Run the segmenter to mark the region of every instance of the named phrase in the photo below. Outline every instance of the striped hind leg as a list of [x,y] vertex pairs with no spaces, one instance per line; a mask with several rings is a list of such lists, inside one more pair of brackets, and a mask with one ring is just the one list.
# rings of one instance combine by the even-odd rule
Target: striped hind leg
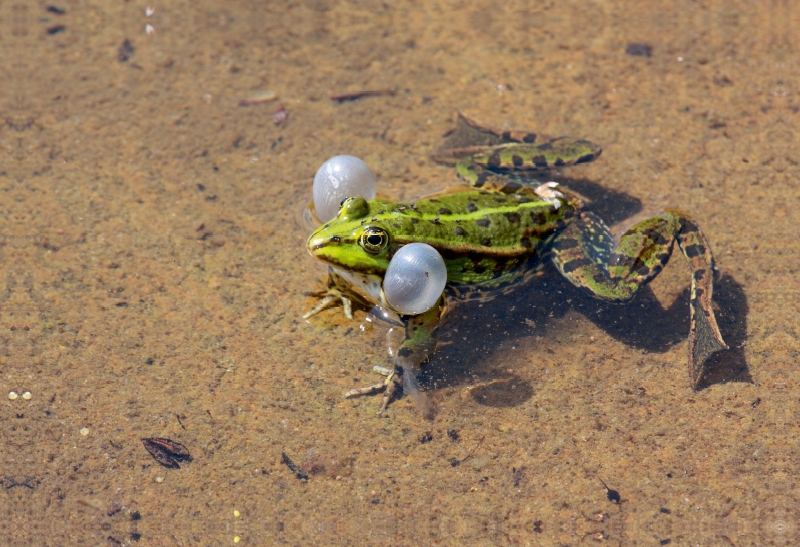
[[696,222],[687,213],[677,210],[669,210],[664,213],[636,224],[623,235],[615,248],[610,231],[600,219],[591,213],[584,212],[557,237],[553,244],[553,261],[561,273],[575,285],[597,298],[613,302],[624,302],[634,297],[636,293],[662,271],[670,257],[675,240],[692,267],[689,346],[689,373],[693,389],[697,389],[706,362],[712,354],[727,348],[720,334],[712,308],[713,281],[716,273],[713,257],[707,241]]

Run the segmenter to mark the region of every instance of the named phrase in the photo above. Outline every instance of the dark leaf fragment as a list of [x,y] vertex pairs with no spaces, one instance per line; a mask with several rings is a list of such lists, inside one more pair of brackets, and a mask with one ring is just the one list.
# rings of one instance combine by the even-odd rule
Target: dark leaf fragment
[[180,469],[179,461],[191,461],[192,459],[188,449],[182,444],[170,439],[162,438],[146,438],[141,440],[145,448],[158,463],[167,468]]
[[127,62],[134,53],[135,49],[132,43],[129,39],[126,39],[121,45],[118,50],[118,60],[121,62]]
[[633,56],[651,57],[653,48],[650,44],[644,43],[629,43],[626,48],[626,54]]

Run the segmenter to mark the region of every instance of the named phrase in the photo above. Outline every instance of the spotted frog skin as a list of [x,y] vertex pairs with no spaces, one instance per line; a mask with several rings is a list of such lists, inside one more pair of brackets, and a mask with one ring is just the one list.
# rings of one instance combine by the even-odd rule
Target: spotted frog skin
[[[405,335],[395,355],[397,369],[404,377],[415,374],[436,349],[437,329],[447,302],[492,296],[508,292],[548,260],[575,286],[599,300],[618,303],[628,302],[665,267],[676,241],[691,267],[691,326],[689,336],[689,374],[692,387],[697,389],[705,362],[712,354],[727,347],[720,334],[711,305],[713,282],[716,270],[708,242],[695,221],[687,213],[672,209],[634,225],[616,243],[607,226],[593,213],[584,210],[580,198],[554,182],[542,184],[531,179],[550,169],[592,161],[600,155],[601,147],[584,140],[561,138],[539,143],[502,143],[456,161],[456,171],[467,187],[413,202],[369,201],[359,197],[345,199],[337,217],[317,229],[308,239],[307,248],[311,255],[332,267],[327,289],[318,295],[324,299],[307,317],[340,298],[349,316],[351,300],[388,306],[379,287],[392,256],[401,246],[413,242],[425,242],[440,251],[447,268],[447,287],[438,304],[422,315],[397,317],[405,327]],[[397,377],[382,384],[349,393],[355,396],[389,386],[381,412],[385,407]]]

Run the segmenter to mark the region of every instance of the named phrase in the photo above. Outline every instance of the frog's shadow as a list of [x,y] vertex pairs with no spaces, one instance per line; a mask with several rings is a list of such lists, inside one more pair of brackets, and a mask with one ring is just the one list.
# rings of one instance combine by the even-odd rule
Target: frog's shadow
[[[509,297],[502,297],[484,304],[473,303],[459,304],[441,326],[439,351],[425,368],[419,380],[428,389],[461,385],[479,377],[484,385],[469,391],[476,401],[486,406],[507,407],[520,405],[533,396],[534,386],[503,367],[501,351],[509,351],[517,340],[532,336],[556,336],[568,323],[561,319],[576,312],[624,344],[653,353],[662,353],[687,339],[689,328],[689,289],[688,285],[666,310],[649,287],[643,288],[634,300],[625,304],[609,304],[583,294],[551,266],[544,269],[543,275],[520,287]],[[748,301],[741,285],[727,274],[715,285],[714,300],[717,305],[716,314],[722,335],[731,349],[714,355],[708,362],[699,389],[718,383],[752,381],[742,349],[747,330]],[[618,223],[642,211],[641,201],[623,193],[606,189],[586,179],[560,179],[563,184],[591,200],[591,209],[610,225]],[[677,251],[672,257],[677,266],[685,267],[682,256]],[[683,367],[675,373],[687,375]]]

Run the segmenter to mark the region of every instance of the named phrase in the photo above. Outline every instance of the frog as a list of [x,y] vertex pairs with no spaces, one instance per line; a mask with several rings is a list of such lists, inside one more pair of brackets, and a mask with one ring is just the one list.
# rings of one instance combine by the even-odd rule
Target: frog
[[[325,289],[313,294],[322,300],[303,317],[308,318],[339,302],[351,320],[353,306],[377,308],[402,333],[397,348],[390,350],[393,367],[375,367],[386,376],[381,383],[348,391],[345,398],[384,391],[378,414],[384,413],[391,398],[401,388],[411,394],[423,414],[431,416],[431,408],[416,379],[422,367],[435,353],[442,317],[459,302],[493,299],[517,290],[549,263],[577,289],[603,302],[627,304],[665,268],[676,243],[690,267],[690,330],[688,336],[688,369],[691,388],[697,391],[710,355],[728,349],[718,327],[712,305],[713,283],[720,278],[709,243],[694,217],[680,209],[672,209],[638,222],[616,239],[602,219],[586,208],[583,197],[556,181],[545,181],[554,170],[596,161],[603,148],[587,140],[569,137],[540,139],[525,133],[510,139],[505,135],[507,141],[450,149],[453,154],[439,154],[439,161],[452,162],[463,186],[413,201],[369,200],[356,196],[343,199],[337,216],[317,228],[307,240],[307,252],[330,267]],[[447,268],[447,284],[437,303],[425,313],[409,316],[393,311],[380,287],[392,256],[404,245],[414,242],[428,243],[440,253]]]

